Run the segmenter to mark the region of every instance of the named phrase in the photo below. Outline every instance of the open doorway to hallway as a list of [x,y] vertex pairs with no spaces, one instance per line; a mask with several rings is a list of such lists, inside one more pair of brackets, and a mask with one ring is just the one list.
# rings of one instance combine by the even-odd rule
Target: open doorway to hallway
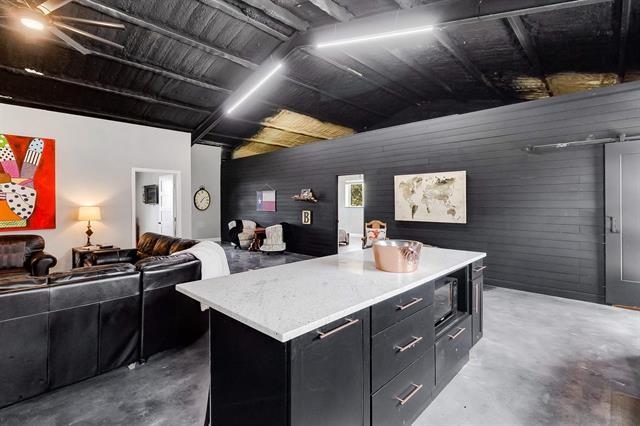
[[178,210],[177,202],[178,198],[176,191],[177,185],[177,177],[176,172],[160,170],[135,170],[134,175],[134,234],[136,243],[142,233],[151,232],[174,237],[178,234],[176,229]]
[[342,253],[362,249],[362,236],[364,220],[365,187],[364,182],[364,175],[360,174],[350,175],[338,176],[338,234],[337,238],[338,248],[338,253]]

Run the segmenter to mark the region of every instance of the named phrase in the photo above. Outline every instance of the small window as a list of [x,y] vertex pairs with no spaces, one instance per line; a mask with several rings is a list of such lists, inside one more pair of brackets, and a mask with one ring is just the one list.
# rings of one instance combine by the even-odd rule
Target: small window
[[364,184],[361,182],[358,183],[347,183],[345,186],[345,191],[346,199],[345,203],[346,207],[364,207]]

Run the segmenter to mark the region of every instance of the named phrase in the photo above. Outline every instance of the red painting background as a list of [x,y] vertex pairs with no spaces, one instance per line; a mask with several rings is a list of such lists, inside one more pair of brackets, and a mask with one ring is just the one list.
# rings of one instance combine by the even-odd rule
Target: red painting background
[[[34,176],[34,187],[37,192],[36,204],[33,213],[27,221],[27,227],[0,228],[0,232],[23,230],[52,229],[56,227],[55,164],[55,139],[41,138],[44,143],[44,147],[40,162]],[[7,138],[16,159],[18,166],[18,170],[20,170],[30,142],[36,137],[21,136],[2,134]]]

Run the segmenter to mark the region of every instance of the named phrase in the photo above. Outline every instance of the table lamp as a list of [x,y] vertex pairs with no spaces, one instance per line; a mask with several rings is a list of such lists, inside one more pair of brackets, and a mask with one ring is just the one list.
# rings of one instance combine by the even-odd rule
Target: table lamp
[[87,242],[84,246],[91,246],[90,236],[94,233],[91,229],[91,221],[97,221],[101,220],[101,212],[99,207],[91,206],[84,206],[79,208],[78,219],[80,221],[86,221],[88,222],[86,234],[87,236]]

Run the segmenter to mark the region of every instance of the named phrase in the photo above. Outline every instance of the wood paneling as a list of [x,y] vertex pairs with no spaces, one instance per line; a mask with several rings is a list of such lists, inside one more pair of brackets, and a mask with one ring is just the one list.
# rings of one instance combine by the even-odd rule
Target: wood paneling
[[[314,255],[328,255],[336,252],[337,176],[358,173],[365,174],[366,194],[365,220],[380,219],[389,223],[389,236],[396,238],[412,238],[440,247],[488,252],[486,284],[501,286],[590,301],[604,302],[603,149],[599,146],[537,154],[524,153],[524,145],[569,141],[594,136],[612,136],[619,133],[640,134],[640,83],[630,83],[586,93],[569,95],[393,127],[251,158],[229,161],[222,166],[222,210],[224,231],[228,221],[236,218],[253,219],[263,225],[280,222],[291,223],[287,244],[289,250]],[[468,224],[462,225],[394,221],[393,175],[452,170],[466,170],[468,175]],[[262,189],[267,183],[277,190],[277,213],[255,212],[255,191]],[[289,198],[302,188],[312,188],[321,201],[317,204],[298,203]],[[300,212],[304,209],[313,210],[313,225],[301,226]]]

